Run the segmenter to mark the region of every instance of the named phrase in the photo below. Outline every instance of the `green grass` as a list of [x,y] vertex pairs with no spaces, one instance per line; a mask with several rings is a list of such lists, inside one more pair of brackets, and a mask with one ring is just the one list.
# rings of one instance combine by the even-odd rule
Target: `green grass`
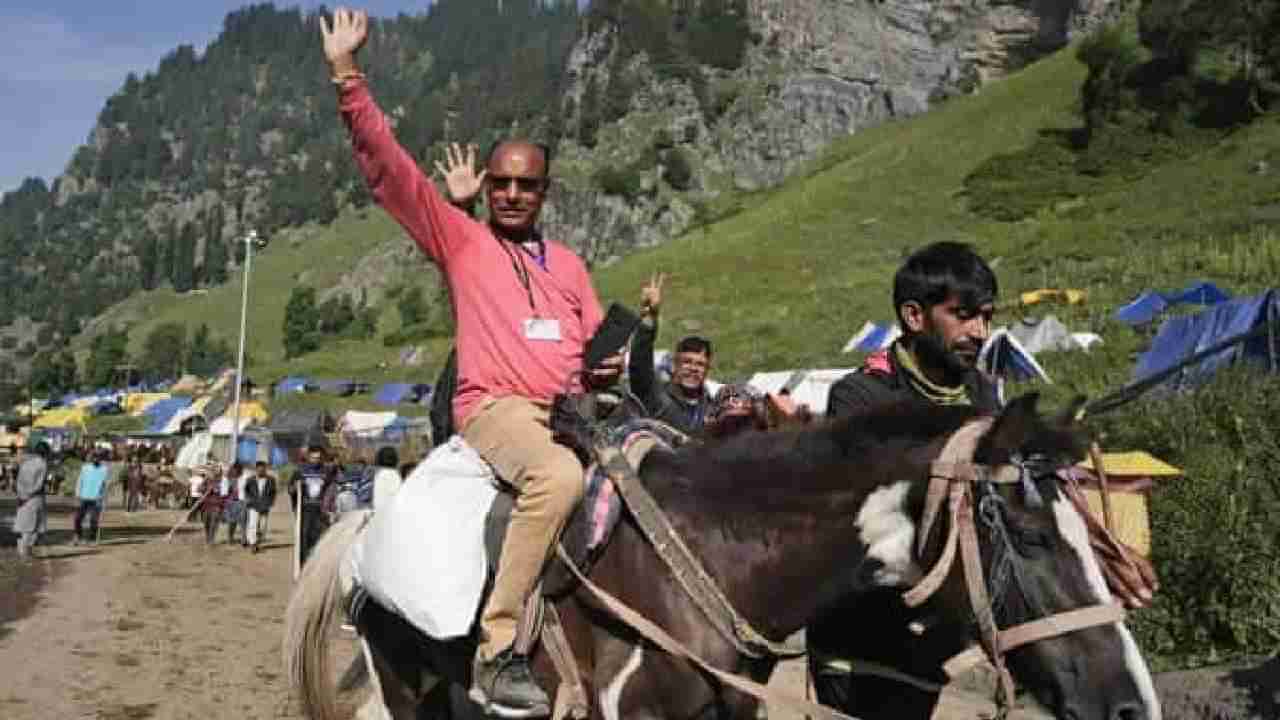
[[[1207,278],[1239,294],[1273,285],[1280,276],[1280,184],[1280,119],[1264,118],[1218,142],[1183,147],[1120,178],[1042,177],[1035,173],[1074,172],[1062,158],[1033,158],[1045,133],[1078,127],[1077,98],[1086,71],[1065,51],[922,117],[883,125],[835,143],[808,169],[773,191],[717,197],[704,211],[719,220],[595,273],[602,300],[636,304],[640,288],[654,271],[668,274],[660,348],[693,331],[712,338],[717,348],[713,377],[739,380],[756,371],[857,365],[861,357],[839,353],[847,338],[867,320],[890,320],[891,276],[908,252],[936,240],[972,242],[995,266],[1002,285],[1002,322],[1014,322],[1020,314],[1054,312],[1074,330],[1100,332],[1106,344],[1089,354],[1046,353],[1040,358],[1057,383],[1044,389],[1054,403],[1078,392],[1095,397],[1125,383],[1148,337],[1109,319],[1115,308],[1145,288],[1172,289]],[[1274,410],[1227,378],[1215,390],[1170,404],[1141,402],[1091,426],[1111,449],[1149,449],[1187,468],[1193,482],[1155,501],[1156,563],[1163,577],[1162,604],[1136,622],[1145,647],[1161,655],[1162,665],[1257,651],[1280,633],[1280,607],[1265,608],[1261,594],[1238,592],[1234,598],[1198,592],[1203,587],[1244,588],[1249,575],[1275,566],[1277,539],[1262,526],[1270,505],[1247,511],[1265,481],[1234,466],[1232,458],[1251,457],[1261,469],[1276,456],[1267,426],[1250,437],[1229,432],[1241,417],[1264,426]],[[404,379],[432,381],[449,341],[430,341],[424,368],[395,368],[397,351],[375,340],[337,342],[295,361],[284,361],[281,334],[284,304],[300,276],[319,289],[333,284],[362,254],[385,243],[408,242],[390,220],[378,210],[345,214],[332,226],[283,234],[255,261],[249,325],[250,373],[262,382],[287,374],[358,378],[371,383]],[[234,341],[238,330],[239,278],[202,296],[176,296],[168,290],[142,294],[114,309],[112,317],[140,319],[130,335],[135,351],[157,322],[208,322],[215,333]],[[968,179],[999,155],[1009,155],[995,180],[1047,191],[1044,206],[1018,222],[999,222],[971,211]],[[1039,287],[1082,288],[1089,294],[1084,306],[1019,308],[1009,299]],[[279,401],[277,407],[373,408],[369,399],[308,396]],[[1231,529],[1216,537],[1204,509],[1213,497],[1235,506]],[[394,309],[386,307],[381,318],[380,335],[399,326]],[[1190,412],[1210,418],[1193,432],[1178,423]],[[1251,620],[1244,624],[1225,621],[1242,613]],[[1260,160],[1277,170],[1254,173]],[[404,272],[431,272],[425,262]],[[1230,548],[1251,548],[1248,558]]]

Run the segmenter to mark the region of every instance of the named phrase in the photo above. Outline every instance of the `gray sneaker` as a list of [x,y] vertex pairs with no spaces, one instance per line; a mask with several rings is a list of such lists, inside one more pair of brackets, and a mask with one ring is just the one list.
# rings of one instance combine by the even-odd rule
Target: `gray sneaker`
[[468,695],[472,700],[483,707],[486,714],[517,719],[550,716],[550,700],[533,678],[527,659],[521,655],[516,655],[509,648],[488,662],[477,657],[474,668],[472,686]]

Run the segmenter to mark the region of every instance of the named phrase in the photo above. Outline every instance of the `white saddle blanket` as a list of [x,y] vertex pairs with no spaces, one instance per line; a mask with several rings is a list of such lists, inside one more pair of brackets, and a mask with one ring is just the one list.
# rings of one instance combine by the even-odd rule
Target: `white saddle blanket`
[[350,549],[348,558],[354,578],[384,607],[400,615],[433,638],[444,639],[465,636],[471,630],[487,580],[487,555],[484,540],[485,519],[498,492],[495,476],[488,464],[459,436],[436,448],[417,466],[386,507],[377,507],[369,524]]

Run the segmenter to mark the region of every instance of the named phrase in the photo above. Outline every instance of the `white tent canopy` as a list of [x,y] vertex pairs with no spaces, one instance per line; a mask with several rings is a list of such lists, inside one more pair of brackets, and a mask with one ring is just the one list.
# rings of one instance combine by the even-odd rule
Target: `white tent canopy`
[[360,435],[375,434],[382,432],[386,426],[395,421],[397,414],[393,412],[366,412],[350,410],[346,412],[342,417],[339,423],[339,432],[343,433]]
[[204,464],[212,445],[213,436],[211,432],[196,433],[180,450],[175,460],[175,466],[189,470],[194,469]]
[[902,333],[897,324],[882,326],[867,320],[858,332],[854,334],[842,349],[843,354],[856,351],[871,352],[888,348]]
[[836,369],[793,370],[756,373],[747,383],[760,392],[779,394],[785,389],[795,403],[807,405],[814,414],[821,415],[826,413],[829,393],[832,385],[839,380],[855,370],[851,368]]
[[[233,418],[227,416],[223,416],[214,421],[208,431],[215,436],[232,436],[235,425]],[[244,429],[252,423],[252,418],[248,416],[242,416],[240,420],[238,432],[243,433]]]

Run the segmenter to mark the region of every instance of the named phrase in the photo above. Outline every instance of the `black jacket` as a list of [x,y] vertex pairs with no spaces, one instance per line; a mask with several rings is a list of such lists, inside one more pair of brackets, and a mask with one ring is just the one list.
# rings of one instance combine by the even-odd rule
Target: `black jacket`
[[651,417],[664,422],[689,435],[701,435],[706,416],[710,409],[712,399],[705,389],[695,402],[686,401],[680,391],[669,383],[658,382],[654,366],[654,345],[657,332],[656,320],[652,326],[641,322],[633,337],[628,367],[628,372],[631,392],[644,404]]
[[250,508],[261,514],[269,513],[274,503],[277,491],[274,477],[267,475],[263,492],[259,495],[258,488],[258,477],[254,474],[246,481],[244,503]]
[[[848,416],[875,406],[912,399],[927,402],[912,386],[903,375],[891,348],[888,354],[890,373],[865,367],[847,375],[832,385],[828,398],[827,417],[834,418]],[[972,371],[966,379],[965,383],[968,395],[975,408],[987,412],[998,410],[1001,404],[998,389],[993,382],[980,372]]]

